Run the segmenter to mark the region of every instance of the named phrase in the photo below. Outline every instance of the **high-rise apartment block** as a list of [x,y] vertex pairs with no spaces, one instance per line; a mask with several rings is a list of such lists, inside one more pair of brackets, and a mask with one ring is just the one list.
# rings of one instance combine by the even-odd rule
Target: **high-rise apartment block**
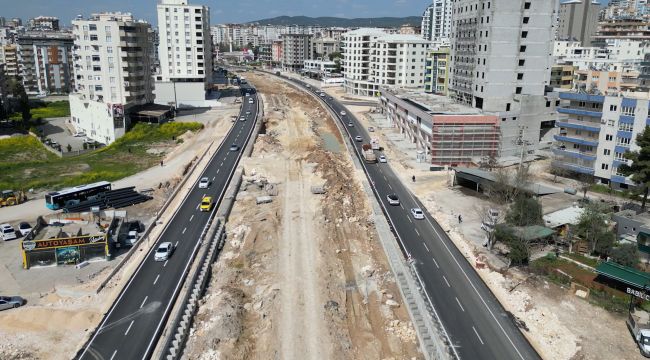
[[19,75],[18,58],[18,52],[17,45],[13,44],[0,45],[0,63],[5,63],[5,75],[8,77],[15,78]]
[[212,52],[209,19],[210,15],[209,10],[206,6],[196,5],[189,5],[188,0],[163,0],[157,5],[159,36],[159,54],[161,61],[161,73],[157,79],[161,81],[188,82],[206,82],[211,79],[212,69]]
[[450,81],[449,86],[450,95],[457,101],[496,115],[501,119],[502,142],[500,152],[502,156],[519,155],[522,143],[537,146],[540,140],[541,124],[552,120],[549,109],[544,106],[548,101],[545,97],[545,88],[550,78],[552,42],[554,35],[555,5],[553,1],[511,0],[458,0],[453,3],[452,20]]
[[190,5],[188,0],[161,0],[157,6],[159,39],[160,74],[156,75],[156,102],[177,107],[190,107],[205,106],[205,93],[212,79],[213,64],[212,43],[210,32],[210,15],[208,7],[200,5]]
[[592,38],[596,31],[601,6],[598,0],[568,0],[560,3],[559,12],[559,18],[557,32],[557,39],[562,40],[576,40],[581,42],[583,46],[591,46]]
[[18,49],[18,71],[24,87],[27,93],[43,95],[52,94],[66,94],[74,91],[73,58],[73,34],[66,32],[56,32],[52,31],[42,32],[34,32],[30,31],[19,35],[17,39]]
[[129,125],[131,113],[139,106],[152,103],[154,99],[151,66],[153,59],[153,46],[151,42],[151,26],[147,22],[134,20],[130,13],[102,13],[93,15],[88,19],[77,19],[73,21],[76,93],[69,95],[72,121],[72,125],[79,131],[84,131],[89,138],[107,144],[111,143],[123,135]]
[[452,0],[434,0],[432,4],[427,7],[422,16],[421,33],[424,38],[430,41],[444,41],[449,38],[451,26]]
[[283,46],[283,50],[282,67],[287,70],[296,71],[302,69],[305,60],[308,60],[312,58],[312,43],[311,45],[312,35],[306,34],[282,34],[281,38]]
[[39,16],[35,18],[29,20],[29,30],[36,31],[59,31],[60,29],[59,23],[59,19],[55,17],[49,16]]
[[344,34],[343,47],[344,86],[347,93],[356,95],[369,96],[377,96],[380,87],[390,87],[395,86],[409,88],[424,88],[425,61],[429,42],[418,35],[388,34],[382,29],[370,28],[361,28]]

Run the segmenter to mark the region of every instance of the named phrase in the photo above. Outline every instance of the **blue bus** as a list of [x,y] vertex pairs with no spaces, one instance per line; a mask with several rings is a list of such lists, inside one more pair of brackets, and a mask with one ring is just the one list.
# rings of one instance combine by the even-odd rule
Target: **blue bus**
[[111,183],[106,181],[99,182],[85,185],[81,185],[56,192],[50,192],[45,196],[46,208],[53,210],[57,210],[69,206],[74,205],[97,196],[97,195],[111,190]]

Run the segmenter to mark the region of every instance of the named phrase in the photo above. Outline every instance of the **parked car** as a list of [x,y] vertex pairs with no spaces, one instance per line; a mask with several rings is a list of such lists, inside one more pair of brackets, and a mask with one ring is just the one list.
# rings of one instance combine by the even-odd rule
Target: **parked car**
[[0,310],[4,310],[13,308],[17,308],[25,304],[26,300],[19,296],[0,296]]
[[14,229],[11,225],[5,223],[0,225],[0,234],[2,238],[4,241],[16,239],[17,237],[16,233]]
[[370,132],[374,132],[375,131],[374,127],[370,126],[372,127],[368,127],[368,131]]
[[126,241],[128,245],[133,246],[134,246],[137,241],[139,237],[137,231],[129,231],[127,235],[127,237]]
[[209,212],[212,208],[213,204],[212,197],[208,196],[204,196],[202,200],[200,206],[200,211],[204,212],[205,211]]
[[399,199],[396,194],[390,194],[386,196],[390,205],[400,205],[400,203]]
[[348,127],[352,127],[355,125],[351,122],[348,122]]
[[82,137],[86,136],[85,132],[81,131],[77,132],[72,135],[75,137]]
[[361,136],[357,135],[355,138],[355,139],[357,142],[361,142],[363,140]]
[[380,155],[378,159],[379,162],[382,163],[386,163],[387,161],[386,157],[384,155]]
[[229,150],[232,151],[237,151],[239,150],[239,146],[235,144],[234,144],[230,146]]
[[32,227],[29,223],[25,222],[21,222],[18,227],[18,229],[20,233],[22,236],[26,236],[28,234],[32,231]]
[[169,259],[173,252],[174,251],[174,247],[171,242],[164,242],[160,244],[156,250],[154,257],[155,262],[156,261],[165,261]]
[[412,214],[414,219],[424,219],[424,215],[423,211],[419,208],[412,208],[411,211]]
[[205,177],[204,177],[200,179],[198,187],[201,189],[205,189],[209,187],[210,182],[209,178]]

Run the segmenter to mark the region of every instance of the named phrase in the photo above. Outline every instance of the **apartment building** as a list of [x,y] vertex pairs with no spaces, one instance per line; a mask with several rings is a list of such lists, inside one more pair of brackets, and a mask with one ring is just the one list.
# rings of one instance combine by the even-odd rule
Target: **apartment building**
[[316,59],[304,60],[303,69],[306,72],[316,76],[317,77],[329,76],[330,75],[337,70],[336,62],[321,58]]
[[200,5],[190,5],[188,0],[161,0],[157,6],[159,38],[160,73],[156,77],[155,95],[157,103],[173,106],[177,108],[206,106],[206,92],[212,79],[213,65],[212,43],[210,32],[210,13],[208,7]]
[[142,106],[153,102],[153,78],[150,65],[153,61],[153,47],[150,34],[152,30],[150,25],[143,21],[136,21],[129,13],[96,13],[87,19],[78,18],[72,22],[74,38],[74,69],[76,84],[76,90],[74,94],[69,95],[72,124],[78,131],[84,131],[89,138],[105,144],[110,144],[123,135],[128,127],[134,112]]
[[577,40],[584,46],[591,46],[591,39],[596,31],[601,6],[598,0],[569,0],[560,2],[557,33],[556,39]]
[[18,50],[18,71],[26,92],[31,95],[68,94],[74,90],[73,52],[74,40],[72,33],[51,31],[43,32],[30,32],[18,36],[17,40]]
[[271,49],[272,53],[271,55],[271,59],[273,63],[279,63],[282,61],[283,57],[283,42],[280,40],[276,41],[273,41],[271,45]]
[[451,29],[451,22],[452,0],[434,0],[431,5],[429,5],[423,13],[421,27],[421,35],[426,39],[430,41],[444,41],[448,39]]
[[626,189],[635,183],[618,172],[618,167],[628,162],[624,157],[625,152],[638,150],[634,140],[648,126],[649,104],[647,95],[642,98],[634,98],[619,96],[604,96],[570,92],[559,93],[563,104],[558,110],[564,117],[556,122],[561,132],[555,136],[556,143],[553,149],[554,157],[553,166],[565,169],[580,174],[593,175],[601,184],[612,184],[613,189]]
[[267,64],[272,61],[272,45],[270,44],[261,44],[259,47],[258,54],[256,54],[258,62],[259,61]]
[[313,57],[318,57],[329,58],[329,55],[335,53],[340,52],[340,42],[333,38],[328,38],[320,37],[318,38],[314,38],[312,42],[313,53]]
[[549,86],[556,89],[564,89],[569,90],[574,87],[574,67],[571,65],[560,64],[558,65],[553,65],[551,69],[551,73],[550,77]]
[[478,109],[456,103],[447,97],[439,96],[396,88],[382,88],[380,99],[382,111],[392,123],[408,140],[416,145],[417,152],[416,158],[422,162],[426,161],[434,165],[447,165],[454,166],[478,164],[483,158],[497,156],[500,143],[500,121],[496,116],[482,114]]
[[581,90],[590,93],[596,93],[615,96],[624,93],[636,92],[641,90],[641,85],[640,72],[636,66],[622,66],[619,71],[596,70],[595,68],[579,69],[575,71],[574,90]]
[[60,29],[59,23],[59,19],[55,17],[49,16],[39,16],[29,20],[29,30],[36,31],[59,31]]
[[8,77],[17,78],[19,74],[18,57],[18,49],[16,44],[9,44],[0,46],[0,63],[5,63],[5,75]]
[[283,54],[281,64],[283,69],[291,71],[297,71],[302,69],[305,60],[308,60],[312,58],[312,48],[311,43],[312,35],[308,34],[283,34],[281,37],[283,50],[282,51]]
[[9,112],[9,108],[7,100],[9,93],[9,88],[7,78],[5,74],[5,64],[0,63],[0,114],[5,114]]
[[344,34],[343,47],[344,87],[347,93],[364,96],[377,96],[380,86],[394,86],[416,88],[424,88],[425,61],[429,42],[418,35],[388,34],[383,29],[367,28],[362,28]]
[[554,23],[555,17],[554,1],[510,0],[458,0],[453,3],[452,15],[451,54],[449,92],[456,101],[480,109],[501,119],[501,156],[517,156],[520,152],[522,142],[536,146],[540,141],[541,125],[555,120],[544,105],[548,100],[545,95],[545,88],[548,84],[552,62],[551,52],[552,40],[555,35]]
[[593,38],[593,46],[603,46],[609,41],[616,39],[621,39],[643,41],[650,40],[650,20],[646,19],[625,17],[619,18],[609,19],[599,22],[597,31]]
[[447,44],[435,46],[428,51],[428,55],[426,59],[425,70],[425,87],[424,91],[428,93],[434,93],[440,95],[447,96],[448,92],[450,46]]

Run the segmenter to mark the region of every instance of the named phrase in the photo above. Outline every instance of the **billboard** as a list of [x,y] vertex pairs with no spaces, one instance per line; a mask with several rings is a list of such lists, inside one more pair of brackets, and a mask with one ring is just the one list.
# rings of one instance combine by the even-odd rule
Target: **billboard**
[[24,251],[40,250],[45,249],[87,245],[97,243],[106,242],[107,236],[105,235],[90,235],[88,236],[80,236],[69,238],[49,239],[30,241],[23,241],[22,246]]
[[75,264],[79,262],[81,258],[79,248],[78,246],[72,246],[66,247],[56,248],[56,258],[58,264]]

